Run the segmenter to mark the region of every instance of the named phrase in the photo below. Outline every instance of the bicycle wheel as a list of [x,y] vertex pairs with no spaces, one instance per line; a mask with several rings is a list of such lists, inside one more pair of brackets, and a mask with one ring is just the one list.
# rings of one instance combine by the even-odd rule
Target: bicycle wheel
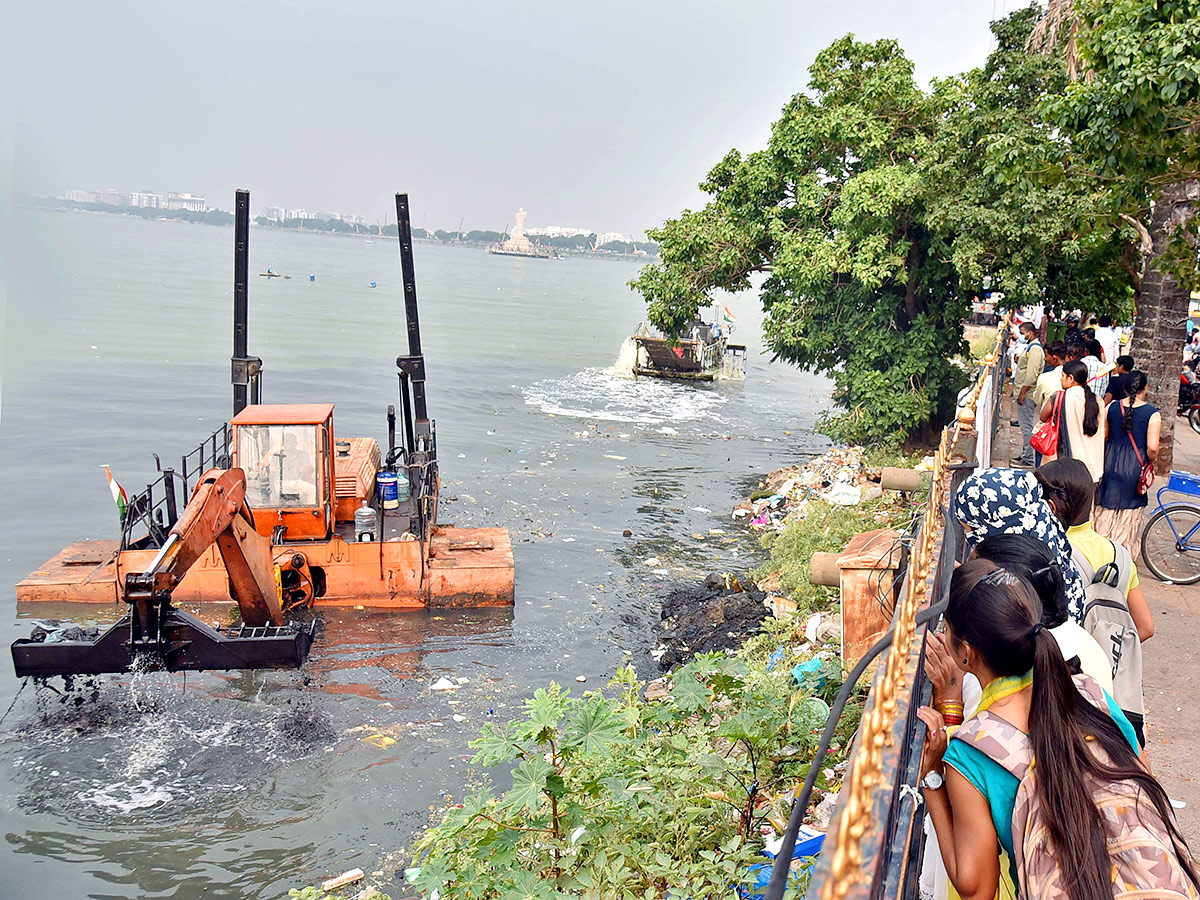
[[[1152,573],[1160,580],[1185,585],[1200,582],[1200,507],[1188,504],[1170,504],[1158,510],[1149,520],[1142,533],[1141,546],[1143,560]],[[1186,538],[1186,545],[1181,549],[1178,542]]]

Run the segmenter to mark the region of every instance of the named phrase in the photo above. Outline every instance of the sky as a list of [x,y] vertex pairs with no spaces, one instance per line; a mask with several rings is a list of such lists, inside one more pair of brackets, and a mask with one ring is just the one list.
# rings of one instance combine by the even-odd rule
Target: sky
[[253,209],[276,206],[394,218],[394,192],[408,191],[418,227],[502,230],[519,206],[528,210],[527,227],[561,225],[636,234],[705,201],[696,184],[728,150],[762,148],[784,103],[807,84],[807,69],[818,51],[848,31],[865,40],[895,37],[913,61],[921,84],[981,64],[992,43],[987,23],[1019,0],[772,0],[660,0],[557,3],[380,0],[192,1],[15,3],[6,14],[5,85],[12,105],[15,189],[56,195],[66,188],[175,191],[205,195],[208,205],[231,210],[236,187],[251,188]]

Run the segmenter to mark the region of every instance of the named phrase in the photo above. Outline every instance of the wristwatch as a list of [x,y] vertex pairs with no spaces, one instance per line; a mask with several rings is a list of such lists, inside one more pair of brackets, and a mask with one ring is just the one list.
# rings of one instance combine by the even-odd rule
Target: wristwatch
[[920,787],[932,790],[941,789],[944,785],[944,776],[936,771],[932,771],[922,779],[920,783]]

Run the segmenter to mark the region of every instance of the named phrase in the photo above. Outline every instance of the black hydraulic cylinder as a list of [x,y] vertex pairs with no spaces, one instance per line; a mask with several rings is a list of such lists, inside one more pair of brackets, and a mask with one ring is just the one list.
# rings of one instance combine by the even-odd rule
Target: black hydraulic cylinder
[[248,284],[249,261],[248,256],[250,191],[240,189],[236,191],[235,212],[234,305],[232,375],[233,387],[233,411],[235,416],[247,406],[247,379],[243,373],[239,373],[239,365],[243,366],[247,356]]
[[171,467],[163,470],[163,478],[167,511],[168,527],[174,527],[178,519],[177,499],[175,490],[174,471]]
[[405,446],[410,460],[415,448],[411,403],[410,399],[408,374],[402,370],[399,374],[400,386],[400,392],[402,403]]

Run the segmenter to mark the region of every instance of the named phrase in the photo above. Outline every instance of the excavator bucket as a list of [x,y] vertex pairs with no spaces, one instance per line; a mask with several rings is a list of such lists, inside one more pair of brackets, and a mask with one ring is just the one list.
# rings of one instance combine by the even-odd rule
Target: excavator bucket
[[94,675],[135,671],[185,671],[300,668],[307,657],[315,635],[315,621],[306,626],[294,622],[285,625],[213,627],[182,610],[167,606],[158,622],[158,639],[138,639],[133,612],[104,630],[65,626],[53,622],[37,624],[30,639],[17,640],[11,647],[16,676]]

